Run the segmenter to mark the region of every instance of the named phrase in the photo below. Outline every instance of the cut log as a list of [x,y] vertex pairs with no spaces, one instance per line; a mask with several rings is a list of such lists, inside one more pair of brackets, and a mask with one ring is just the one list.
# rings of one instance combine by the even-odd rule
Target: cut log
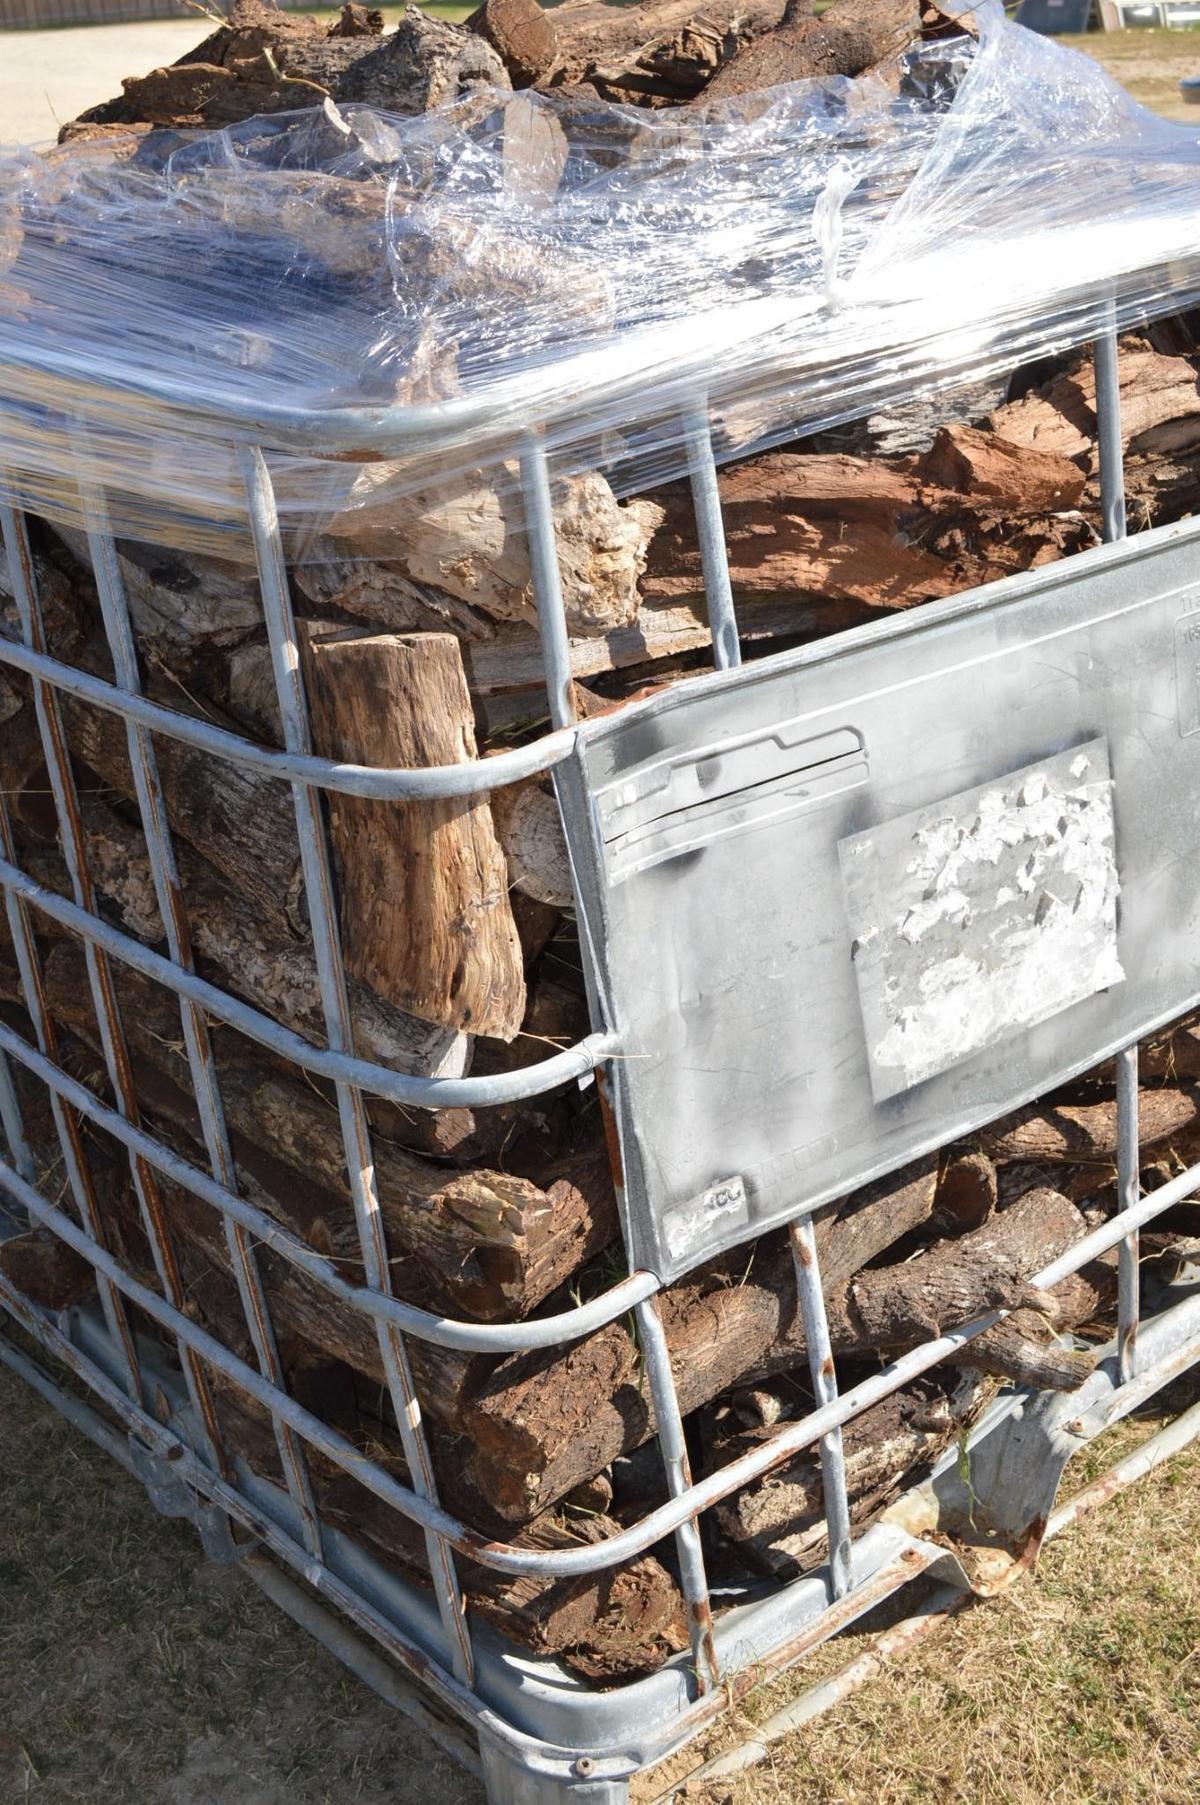
[[[891,609],[951,594],[1084,548],[1095,540],[1088,522],[1068,516],[1083,492],[1084,478],[1068,456],[1014,451],[965,427],[944,431],[926,458],[859,458],[837,454],[781,452],[762,455],[722,471],[720,485],[733,591],[737,602],[805,597]],[[703,597],[703,583],[690,494],[683,484],[661,490],[665,521],[650,543],[642,589],[645,600],[660,605]],[[1018,489],[1024,460],[1030,495]]]
[[465,27],[485,38],[499,56],[515,88],[529,87],[549,73],[555,63],[557,38],[553,14],[545,11],[538,0],[484,0],[483,4],[465,21]]
[[[537,623],[522,502],[515,484],[498,487],[476,475],[417,493],[397,492],[392,465],[365,465],[356,479],[347,508],[330,522],[329,532],[344,554],[346,545],[369,557],[398,564],[413,582],[440,591],[495,620]],[[603,476],[587,472],[554,484],[554,511],[559,569],[569,632],[582,638],[602,634],[635,621],[639,603],[638,586],[650,537],[662,518],[660,507],[648,499],[619,504]],[[527,290],[530,278],[527,258],[521,258],[510,278]],[[495,282],[498,272],[489,264],[489,279]]]
[[1097,1354],[1072,1347],[1068,1332],[1097,1323],[1115,1297],[1116,1277],[1114,1260],[1092,1262],[1048,1291],[1039,1293],[1035,1302],[1018,1308],[975,1340],[963,1357],[976,1369],[1037,1390],[1077,1390],[1096,1367]]
[[[636,1341],[628,1325],[617,1321],[565,1350],[509,1357],[481,1389],[468,1419],[477,1487],[507,1520],[529,1520],[649,1436],[654,1422]],[[662,1293],[659,1302],[684,1415],[716,1396],[749,1373],[799,1364],[804,1358],[803,1334],[798,1324],[795,1280],[787,1239],[777,1236],[761,1241],[748,1266],[745,1255],[714,1263]],[[826,1212],[818,1224],[818,1245],[826,1294],[837,1293],[857,1270],[930,1215],[936,1183],[936,1169],[928,1164],[866,1192],[839,1215]]]
[[[456,1561],[469,1610],[539,1656],[554,1656],[588,1679],[612,1682],[655,1670],[671,1655],[687,1646],[686,1619],[678,1587],[661,1563],[651,1553],[617,1567],[567,1580],[508,1577],[461,1555]],[[429,1581],[424,1535],[412,1521],[388,1506],[321,1455],[310,1450],[309,1465],[321,1518],[366,1547],[382,1564],[428,1587]],[[265,1414],[250,1400],[226,1385],[221,1392],[221,1421],[230,1445],[266,1476],[276,1476],[277,1463],[273,1439]],[[543,1518],[511,1538],[514,1546],[547,1550],[600,1543],[619,1533],[621,1526],[603,1514],[563,1513]],[[435,1433],[431,1441],[447,1507],[491,1536],[501,1527],[462,1484],[460,1444]],[[394,1429],[362,1419],[337,1426],[392,1477],[406,1484],[406,1469]]]
[[[191,933],[202,975],[320,1046],[325,1040],[325,1021],[311,943],[285,936],[189,846],[178,840],[175,851]],[[164,937],[145,841],[140,830],[92,794],[80,800],[89,866],[102,904],[116,922],[148,945],[158,945]],[[460,1076],[466,1071],[469,1042],[465,1036],[416,1019],[395,1007],[366,986],[351,979],[348,990],[356,1052],[400,1072],[418,1075]],[[54,851],[24,849],[23,867],[42,886],[68,894],[65,868]],[[5,770],[11,770],[6,746]]]
[[[877,1190],[850,1215],[844,1232],[839,1217],[825,1218],[822,1276],[834,1352],[845,1353],[910,1346],[989,1309],[1026,1304],[1025,1278],[1085,1231],[1078,1210],[1054,1192],[1040,1191],[974,1231],[893,1267],[857,1270],[930,1215],[935,1178],[924,1174],[890,1193]],[[556,1357],[516,1356],[502,1363],[481,1387],[468,1415],[476,1483],[506,1517],[517,1521],[536,1513],[652,1433],[653,1415],[636,1348],[624,1326],[614,1324]],[[805,1355],[788,1252],[772,1239],[735,1276],[720,1265],[665,1291],[659,1303],[684,1415],[735,1383],[801,1364]]]
[[783,0],[747,0],[740,5],[723,0],[701,7],[693,0],[641,0],[638,4],[616,6],[605,0],[571,0],[555,10],[556,56],[547,80],[556,87],[591,82],[607,97],[631,101],[685,101],[702,92],[737,45],[779,23]]
[[[407,1257],[394,1273],[397,1292],[487,1321],[525,1315],[570,1276],[582,1258],[606,1244],[615,1231],[615,1205],[592,1178],[585,1192],[568,1174],[545,1190],[525,1179],[496,1171],[447,1169],[381,1140],[375,1145],[376,1177],[384,1225],[394,1255]],[[221,1093],[238,1161],[286,1204],[286,1219],[306,1235],[314,1217],[322,1215],[332,1231],[352,1218],[336,1104],[317,1089],[247,1057],[245,1041],[220,1028],[212,1035]],[[133,971],[121,970],[117,982],[138,1083],[147,1111],[172,1123],[195,1143],[199,1137],[176,1007],[163,990]],[[96,1043],[80,948],[64,940],[45,962],[46,988],[53,1016],[89,1046]],[[360,1282],[356,1258],[348,1263],[348,1275]]]
[[224,126],[263,112],[318,106],[326,95],[404,115],[418,114],[481,90],[510,87],[503,63],[489,44],[475,33],[422,13],[411,4],[396,31],[384,37],[372,32],[366,9],[358,9],[367,30],[347,30],[344,13],[333,25],[282,11],[263,0],[236,0],[225,23],[173,65],[123,82],[124,95],[89,109],[79,116],[84,124],[150,123],[175,127]]
[[[154,745],[169,818],[174,830],[222,873],[271,929],[300,939],[308,934],[294,813],[287,789],[242,766],[216,759],[174,738],[159,735]],[[136,793],[129,761],[125,726],[117,715],[64,697],[64,715],[70,750],[120,795],[132,799]]]
[[[895,1497],[903,1485],[943,1453],[977,1413],[986,1391],[975,1376],[965,1376],[948,1388],[928,1379],[898,1391],[844,1427],[841,1435],[851,1524],[860,1529]],[[723,1534],[762,1569],[790,1580],[824,1560],[827,1546],[821,1459],[818,1451],[810,1448],[716,1507],[716,1516]],[[723,1441],[719,1450],[722,1465],[777,1437],[784,1425],[740,1433]]]
[[39,1307],[52,1311],[63,1310],[83,1299],[95,1288],[95,1272],[91,1266],[49,1230],[37,1227],[0,1241],[0,1272],[15,1288]]
[[714,77],[707,90],[708,96],[721,99],[812,77],[857,76],[903,51],[920,33],[920,20],[916,0],[838,0],[818,17],[814,14],[812,0],[789,0],[779,27],[738,48]]
[[[487,801],[379,802],[330,792],[327,801],[332,842],[339,865],[342,942],[348,972],[407,1013],[451,1027],[510,1040],[520,1029],[525,1003],[521,948],[507,898],[508,874]],[[416,768],[464,763],[477,757],[472,708],[457,641],[448,634],[363,634],[355,630],[326,637],[303,637],[315,751],[336,761],[386,767]]]
[[997,1208],[999,1187],[996,1169],[992,1161],[983,1154],[975,1153],[951,1159],[939,1176],[933,1220],[940,1233],[951,1234],[978,1227],[988,1220]]
[[523,894],[562,910],[573,906],[574,897],[569,860],[561,821],[555,796],[536,779],[493,792],[492,810],[497,832],[506,857],[511,884]]
[[[993,1159],[1086,1164],[1110,1164],[1117,1156],[1117,1114],[1115,1101],[1094,1104],[1046,1106],[1035,1104],[982,1132],[979,1146]],[[1194,1128],[1200,1120],[1200,1092],[1184,1088],[1144,1089],[1139,1094],[1138,1134],[1141,1146],[1149,1147]]]

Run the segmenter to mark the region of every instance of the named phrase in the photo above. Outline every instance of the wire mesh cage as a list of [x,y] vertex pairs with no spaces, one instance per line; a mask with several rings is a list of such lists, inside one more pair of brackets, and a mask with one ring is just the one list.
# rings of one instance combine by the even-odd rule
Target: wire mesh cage
[[[8,506],[1,524],[20,633],[0,640],[3,670],[31,685],[70,895],[38,881],[0,800],[0,874],[27,1025],[0,1020],[0,1107],[8,1153],[0,1172],[11,1231],[46,1228],[94,1274],[94,1301],[50,1310],[0,1275],[0,1299],[11,1322],[81,1383],[90,1403],[4,1335],[0,1356],[139,1475],[160,1507],[193,1517],[211,1553],[244,1562],[282,1602],[486,1779],[494,1800],[623,1800],[631,1776],[689,1741],[743,1694],[923,1575],[962,1595],[994,1589],[1037,1557],[1071,1456],[1200,1356],[1200,1303],[1185,1271],[1143,1310],[1138,1232],[1200,1187],[1200,1166],[1144,1191],[1139,1176],[1137,1040],[1197,1004],[1195,779],[1194,524],[1124,539],[1115,336],[1096,352],[1106,545],[1058,566],[742,666],[708,415],[698,395],[682,416],[716,669],[605,719],[575,720],[547,453],[536,433],[503,451],[520,468],[551,731],[486,759],[422,770],[357,767],[317,757],[269,461],[246,422],[231,421],[282,743],[255,741],[148,698],[107,497],[84,458],[79,491],[111,679],[51,653],[28,519]],[[878,1371],[839,1391],[814,1208],[882,1179],[1113,1054],[1117,1069],[1119,1205],[1028,1280],[1039,1295],[1118,1249],[1119,1317],[1115,1343],[1074,1392],[1001,1391],[959,1449],[866,1528],[853,1526],[841,1437],[864,1413],[1003,1323],[1005,1311],[937,1324]],[[570,860],[593,1025],[583,1040],[533,1065],[469,1076],[405,1074],[356,1050],[325,808],[331,794],[399,804],[482,797],[538,773],[553,777]],[[613,1135],[628,1272],[591,1300],[514,1323],[437,1315],[395,1294],[369,1106],[378,1098],[409,1109],[486,1108],[596,1082]],[[566,1348],[627,1319],[635,1325],[644,1407],[663,1463],[662,1499],[610,1537],[540,1546],[483,1533],[454,1513],[453,1475],[436,1458],[422,1405],[439,1361]],[[1005,998],[999,1019],[949,1043],[910,1011],[903,1060],[885,1054],[911,964],[896,933],[881,982],[861,954],[901,889],[908,847],[931,809],[974,821],[986,793],[1053,802],[1056,820],[1102,818],[1068,872],[1096,903],[1094,929],[1058,940],[1051,910],[988,979]],[[168,744],[266,777],[290,794],[325,1031],[311,1037],[199,975],[161,765]],[[671,1282],[772,1227],[786,1230],[812,1406],[716,1471],[693,1477],[684,1422],[690,1393],[659,1302]],[[688,1645],[648,1676],[618,1687],[588,1685],[552,1658],[534,1659],[467,1607],[462,1570],[570,1586],[666,1548],[685,1604]],[[226,1028],[331,1087],[355,1229],[355,1273],[263,1207],[240,1172],[212,1035]],[[163,950],[111,923],[99,903],[63,709],[81,701],[121,724],[151,871]],[[819,1453],[826,1559],[812,1573],[713,1595],[704,1514],[805,1450]],[[281,1273],[337,1304],[372,1349],[398,1450],[377,1458],[289,1386],[270,1300]],[[172,997],[205,1160],[190,1159],[154,1128],[155,1098],[143,1095],[120,998],[130,971]],[[102,1052],[102,1082],[73,1071],[47,998],[40,938],[50,931],[78,942]],[[177,1245],[183,1209],[199,1213],[237,1286],[242,1334],[218,1339],[191,1305]],[[126,1161],[151,1270],[139,1270],[115,1231],[93,1163],[97,1135]],[[391,1570],[354,1532],[381,1509],[426,1564],[432,1593]],[[223,1420],[237,1407],[270,1428],[262,1464],[229,1447]],[[39,1172],[27,1118],[34,1091],[48,1102],[60,1165]],[[313,1464],[348,1481],[355,1503],[328,1509]],[[337,1626],[333,1610],[378,1647],[389,1667]],[[914,736],[914,718],[940,722],[927,745]],[[950,955],[978,943],[959,920]],[[905,827],[899,855],[881,842],[894,823]]]

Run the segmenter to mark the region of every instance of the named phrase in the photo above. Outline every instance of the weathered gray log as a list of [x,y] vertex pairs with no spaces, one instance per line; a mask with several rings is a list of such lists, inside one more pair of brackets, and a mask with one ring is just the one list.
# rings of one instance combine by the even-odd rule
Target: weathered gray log
[[[330,792],[327,802],[331,840],[338,865],[342,947],[348,972],[394,1005],[421,1019],[510,1041],[519,1030],[526,1000],[520,945],[508,901],[508,872],[487,799],[389,803]],[[302,639],[315,751],[338,762],[380,767],[417,768],[465,763],[478,757],[471,704],[458,643],[450,634],[379,634],[353,629]]]

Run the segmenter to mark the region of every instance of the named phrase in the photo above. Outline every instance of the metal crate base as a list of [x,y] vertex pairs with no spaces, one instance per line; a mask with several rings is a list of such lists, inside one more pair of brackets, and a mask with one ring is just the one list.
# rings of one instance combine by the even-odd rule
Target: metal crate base
[[[212,1479],[193,1457],[194,1414],[181,1379],[150,1341],[138,1350],[154,1393],[144,1414],[127,1405],[128,1439],[0,1334],[0,1357],[143,1483],[157,1510],[194,1522],[211,1557],[239,1561],[276,1601],[459,1761],[481,1776],[495,1805],[623,1805],[631,1775],[677,1751],[740,1699],[924,1574],[963,1596],[995,1593],[1033,1565],[1049,1530],[1063,1474],[1074,1455],[1200,1360],[1200,1273],[1189,1270],[1163,1292],[1140,1326],[1136,1376],[1119,1384],[1115,1341],[1083,1387],[1071,1394],[1005,1391],[969,1436],[969,1482],[963,1482],[960,1451],[951,1449],[925,1483],[908,1491],[853,1546],[853,1587],[833,1604],[825,1568],[723,1612],[715,1634],[727,1682],[717,1692],[696,1698],[686,1655],[642,1681],[606,1692],[595,1691],[554,1661],[533,1659],[481,1623],[475,1629],[478,1663],[475,1690],[451,1697],[435,1670],[446,1662],[446,1646],[431,1596],[384,1569],[344,1536],[329,1532],[325,1567],[304,1558],[287,1493],[239,1464],[236,1491]],[[71,1310],[56,1319],[31,1309],[21,1313],[25,1327],[111,1403],[118,1360],[98,1310]],[[296,1586],[251,1543],[234,1543],[225,1513],[240,1520],[272,1555],[297,1568],[307,1587]],[[321,1600],[352,1617],[417,1683],[343,1625]],[[1059,1528],[1074,1515],[1070,1504],[1059,1511]],[[423,1677],[438,1695],[431,1699],[418,1686]],[[1200,1433],[1198,1411],[1188,1435]]]

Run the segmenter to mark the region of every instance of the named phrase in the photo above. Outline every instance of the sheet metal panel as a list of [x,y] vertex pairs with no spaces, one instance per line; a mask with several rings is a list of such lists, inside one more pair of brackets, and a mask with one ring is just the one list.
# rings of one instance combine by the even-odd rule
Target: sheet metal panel
[[589,724],[580,739],[576,780],[561,779],[602,1006],[623,1047],[612,1085],[624,1159],[630,1254],[664,1278],[1011,1110],[1194,1003],[1200,995],[1200,526],[1190,522],[937,605],[866,635],[842,636],[689,684]]

